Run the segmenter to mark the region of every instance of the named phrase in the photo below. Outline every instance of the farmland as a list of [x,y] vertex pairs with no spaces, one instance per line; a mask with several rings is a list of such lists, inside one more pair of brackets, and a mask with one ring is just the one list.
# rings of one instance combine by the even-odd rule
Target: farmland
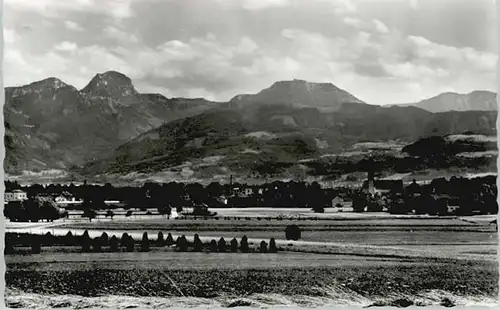
[[[383,299],[388,303],[407,298],[406,302],[415,303],[433,302],[422,298],[427,293],[443,291],[460,296],[474,296],[492,300],[498,292],[498,276],[496,263],[479,263],[455,261],[428,262],[424,261],[406,261],[342,257],[331,255],[315,255],[314,261],[310,255],[298,254],[251,255],[225,254],[173,253],[166,257],[159,253],[147,253],[135,254],[125,253],[114,257],[108,254],[39,256],[35,258],[25,257],[10,257],[6,262],[9,269],[6,278],[10,290],[49,295],[58,294],[79,295],[83,297],[97,297],[111,293],[115,295],[165,298],[186,297],[211,298],[219,301],[240,298],[252,299],[263,293],[270,298],[275,294],[294,297],[324,298],[337,301],[341,292],[351,305],[358,298],[362,298],[362,304],[367,305]],[[443,302],[438,298],[437,303]]]
[[[190,306],[217,305],[226,307],[236,300],[246,305],[295,304],[305,306],[345,303],[365,306],[374,304],[387,305],[400,303],[423,305],[444,303],[469,304],[475,300],[491,305],[498,294],[498,265],[495,258],[499,237],[491,224],[492,216],[473,217],[385,216],[354,215],[345,213],[334,218],[297,219],[260,218],[263,214],[235,219],[222,214],[218,220],[212,218],[168,219],[160,216],[86,220],[58,220],[53,223],[7,223],[7,231],[58,235],[63,236],[69,231],[80,236],[86,229],[92,239],[98,237],[104,232],[120,237],[125,231],[138,241],[145,231],[153,241],[159,232],[172,234],[174,238],[185,235],[189,241],[197,233],[203,242],[222,237],[228,241],[235,237],[240,242],[243,235],[247,235],[250,247],[256,248],[260,241],[275,238],[279,249],[278,253],[210,253],[178,252],[171,248],[153,246],[148,253],[133,252],[101,253],[81,253],[81,247],[42,247],[41,254],[21,255],[23,251],[29,254],[29,248],[20,249],[21,253],[6,256],[7,301],[13,305],[26,305],[27,301],[18,297],[24,294],[37,298],[52,296],[64,296],[69,306],[110,302],[101,300],[106,295],[135,298],[133,303],[150,307],[150,303],[172,304],[176,302]],[[284,232],[286,225],[297,224],[302,230],[300,241],[286,240]],[[283,210],[275,210],[276,214],[287,212]],[[61,300],[53,300],[58,306]]]

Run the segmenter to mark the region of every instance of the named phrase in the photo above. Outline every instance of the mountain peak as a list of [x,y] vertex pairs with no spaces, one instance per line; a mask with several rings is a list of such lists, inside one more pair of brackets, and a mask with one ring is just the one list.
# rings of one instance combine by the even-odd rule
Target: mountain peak
[[65,83],[59,79],[54,77],[50,77],[45,79],[33,82],[27,85],[20,86],[16,87],[11,87],[5,88],[12,90],[12,96],[15,97],[23,96],[30,93],[50,93],[52,94],[58,90],[64,88],[70,88],[75,91],[77,90],[72,86]]
[[121,97],[133,94],[138,94],[134,87],[130,78],[123,74],[119,72],[115,71],[107,71],[105,72],[96,74],[88,84],[82,90],[82,92],[88,95],[105,97],[108,96],[117,96]]
[[288,104],[296,106],[309,107],[319,107],[332,108],[336,109],[345,103],[364,103],[346,91],[341,89],[330,83],[315,83],[300,79],[290,80],[280,81],[273,83],[270,87],[265,89],[254,95],[237,95],[230,101],[241,103],[247,101],[265,104]]
[[69,85],[65,83],[61,80],[55,77],[51,77],[35,82],[34,82],[26,86],[31,87],[48,88],[57,89],[69,86]]
[[406,106],[415,106],[429,111],[433,113],[451,111],[469,111],[473,110],[480,111],[497,111],[496,93],[482,90],[477,90],[466,94],[463,93],[449,92],[442,93],[433,97],[426,99],[416,103],[404,104]]
[[132,84],[132,82],[130,78],[123,74],[117,71],[110,70],[103,73],[99,73],[95,76],[104,80],[115,80],[123,82],[121,83]]

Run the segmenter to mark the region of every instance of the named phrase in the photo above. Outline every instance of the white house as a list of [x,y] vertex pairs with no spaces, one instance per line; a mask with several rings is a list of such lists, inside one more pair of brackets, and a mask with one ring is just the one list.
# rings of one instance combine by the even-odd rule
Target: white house
[[58,196],[55,198],[55,202],[58,203],[63,203],[67,201],[67,198],[63,196]]
[[21,190],[20,190],[17,189],[10,192],[5,192],[5,200],[6,202],[17,201],[23,201],[28,199],[27,194],[27,193]]
[[241,197],[249,197],[249,196],[253,195],[253,189],[250,187],[239,188],[241,187],[235,187],[234,189],[233,187],[233,192],[236,196]]
[[344,200],[341,197],[337,196],[336,197],[332,199],[331,204],[332,207],[336,207],[338,204],[343,205]]

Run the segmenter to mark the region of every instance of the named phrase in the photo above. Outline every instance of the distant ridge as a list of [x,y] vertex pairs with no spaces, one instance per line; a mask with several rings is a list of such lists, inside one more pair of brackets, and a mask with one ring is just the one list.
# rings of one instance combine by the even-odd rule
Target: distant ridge
[[453,111],[497,111],[498,109],[496,98],[497,94],[493,92],[477,90],[479,91],[474,91],[467,94],[460,94],[452,92],[448,92],[414,103],[393,105],[396,106],[414,106],[435,113]]
[[230,100],[230,104],[240,106],[251,104],[283,104],[292,105],[298,107],[317,107],[337,109],[342,105],[346,103],[365,103],[346,91],[337,87],[331,83],[313,83],[298,79],[276,82],[268,88],[264,89],[256,94],[244,94],[235,96]]
[[[136,90],[130,77],[115,71],[109,71],[95,75],[81,91],[54,77],[18,87],[5,88],[6,102],[4,108],[6,135],[5,139],[7,152],[4,167],[8,173],[15,174],[24,171],[43,171],[53,169],[76,171],[85,166],[87,172],[98,174],[110,172],[125,173],[136,171],[160,171],[190,161],[219,159],[222,171],[241,171],[247,173],[273,167],[278,170],[284,167],[292,167],[301,160],[327,153],[338,152],[360,141],[413,141],[423,136],[442,135],[471,131],[487,134],[495,133],[496,111],[473,111],[433,113],[419,107],[393,107],[370,105],[331,83],[314,83],[298,79],[277,82],[255,94],[237,95],[228,102],[213,102],[200,98],[168,98],[160,94],[142,94]],[[468,102],[491,101],[491,92],[472,92]],[[209,173],[223,173],[218,170]],[[212,167],[204,162],[205,167]]]

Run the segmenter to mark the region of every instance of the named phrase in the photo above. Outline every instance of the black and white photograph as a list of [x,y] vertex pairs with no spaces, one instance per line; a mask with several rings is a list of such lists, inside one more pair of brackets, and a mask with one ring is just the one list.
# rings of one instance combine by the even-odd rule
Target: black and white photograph
[[4,304],[11,309],[214,309],[270,309],[400,308],[499,307],[497,167],[497,73],[498,49],[497,0],[2,0],[3,45],[1,78],[4,89],[4,193],[3,212]]

